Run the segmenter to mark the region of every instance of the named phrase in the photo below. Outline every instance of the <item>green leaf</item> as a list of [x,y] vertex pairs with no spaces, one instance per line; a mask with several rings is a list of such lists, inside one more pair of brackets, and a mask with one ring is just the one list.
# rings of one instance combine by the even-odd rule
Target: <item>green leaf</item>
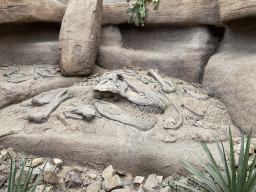
[[0,138],[2,138],[6,136],[14,134],[19,132],[23,130],[18,130],[20,131],[11,132],[1,135],[0,134]]
[[126,13],[130,13],[132,10],[132,8],[127,8]]
[[131,2],[129,1],[131,0],[127,0],[127,3]]
[[137,16],[135,20],[135,25],[138,26],[139,26],[140,22],[139,18]]
[[11,192],[12,176],[13,177],[12,175],[14,174],[13,171],[13,167],[12,160],[11,158],[10,172],[8,184],[8,190],[6,191]]
[[201,192],[201,191],[195,188],[183,183],[177,181],[173,181],[173,183],[175,183],[177,185],[184,187],[193,191],[194,192]]
[[[249,157],[249,153],[251,140],[252,134],[252,130],[251,130],[247,139],[246,149],[245,150],[244,154],[242,154],[243,156],[243,161],[242,161],[240,166],[241,166],[243,167],[239,170],[238,171],[237,186],[237,190],[239,191],[244,190],[245,186],[246,186],[247,170],[248,163]],[[241,152],[240,155],[241,157]],[[240,156],[239,159],[240,161]]]
[[24,171],[26,160],[26,156],[28,155],[25,155],[23,161],[22,168],[20,170],[20,175],[17,186],[16,187],[16,191],[14,192],[20,192],[21,183],[22,179],[22,176]]
[[29,192],[35,192],[36,188],[37,188],[38,184],[41,179],[44,172],[45,167],[49,160],[48,158],[44,165],[39,175],[33,185]]
[[129,22],[131,23],[133,20],[134,15],[132,14],[130,17]]
[[204,141],[199,141],[205,152],[207,156],[210,161],[213,168],[214,172],[212,176],[213,176],[215,180],[216,179],[218,180],[218,184],[223,188],[223,190],[227,189],[227,186],[223,177],[221,174],[221,173],[218,166],[211,153],[209,149],[205,143]]
[[156,10],[158,6],[158,3],[156,3],[153,10]]

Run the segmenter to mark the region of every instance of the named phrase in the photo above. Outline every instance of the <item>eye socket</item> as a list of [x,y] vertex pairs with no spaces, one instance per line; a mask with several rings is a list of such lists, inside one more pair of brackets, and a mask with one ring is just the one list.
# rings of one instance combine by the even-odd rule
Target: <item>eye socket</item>
[[122,81],[123,79],[124,81],[124,78],[121,74],[117,74],[118,79]]

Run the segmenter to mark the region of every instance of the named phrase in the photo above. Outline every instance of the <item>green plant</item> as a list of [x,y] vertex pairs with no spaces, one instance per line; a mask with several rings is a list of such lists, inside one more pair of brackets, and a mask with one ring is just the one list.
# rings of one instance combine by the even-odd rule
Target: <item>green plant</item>
[[[131,15],[129,21],[130,22],[132,22],[134,17],[134,14],[136,14],[135,23],[136,26],[139,26],[141,22],[142,26],[144,25],[144,19],[146,15],[146,1],[150,2],[154,2],[156,3],[154,7],[154,9],[156,9],[158,5],[158,0],[136,0],[136,3],[132,5],[134,6],[132,8],[128,8],[126,11],[126,13],[131,13]],[[127,0],[127,2],[130,2],[130,0]]]
[[[23,185],[23,187],[21,187],[21,184],[23,176],[26,160],[26,156],[24,156],[24,158],[22,166],[20,171],[19,178],[17,185],[15,185],[16,177],[16,169],[15,160],[13,159],[11,159],[10,173],[9,178],[8,184],[8,188],[7,192],[26,192],[28,191],[28,187],[32,176],[33,171],[32,164],[32,160],[29,169],[27,173],[25,181]],[[44,165],[43,168],[35,181],[29,192],[35,192],[35,191],[42,176],[44,171],[44,169],[48,160],[47,161]]]
[[14,131],[4,134],[0,135],[0,138],[2,138],[6,136],[14,134],[20,132],[21,130],[17,131],[14,132]]
[[[32,160],[26,176],[23,186],[21,185],[24,172],[25,165],[26,161],[26,156],[25,154],[23,161],[23,163],[18,176],[19,179],[17,185],[15,184],[16,180],[16,169],[15,160],[11,159],[10,173],[9,177],[8,186],[7,192],[27,192],[29,188],[29,184],[31,180],[33,171],[32,162],[34,160]],[[44,164],[44,165],[40,173],[37,177],[35,181],[29,191],[30,192],[35,192],[36,189],[41,179],[44,172],[45,167],[48,161],[48,159]],[[51,179],[54,171],[51,176],[45,185],[42,191],[42,192],[46,191],[46,187]],[[60,191],[59,187],[59,183],[58,185],[58,187],[56,190],[53,188],[50,189],[53,191],[58,192]],[[64,192],[68,189],[70,185],[63,191]]]
[[[230,129],[229,128],[229,132],[230,156],[230,161],[231,167],[228,163],[225,152],[224,148],[223,143],[221,147],[215,137],[215,139],[217,146],[222,162],[224,169],[225,176],[223,176],[218,166],[205,142],[203,140],[199,141],[205,152],[210,162],[204,162],[201,158],[197,157],[207,171],[211,175],[208,176],[198,170],[185,160],[180,158],[182,162],[186,169],[198,178],[198,179],[188,176],[191,180],[198,184],[198,186],[202,187],[210,192],[256,192],[256,171],[254,171],[256,160],[256,156],[254,157],[252,165],[251,165],[248,174],[247,171],[249,156],[250,145],[252,134],[252,129],[250,132],[247,141],[245,150],[244,147],[244,133],[242,134],[241,141],[241,145],[239,158],[238,163],[238,168],[236,169],[234,157],[233,145],[233,141]],[[171,181],[174,183],[183,187],[191,190],[195,192],[201,192],[197,188],[175,181]]]

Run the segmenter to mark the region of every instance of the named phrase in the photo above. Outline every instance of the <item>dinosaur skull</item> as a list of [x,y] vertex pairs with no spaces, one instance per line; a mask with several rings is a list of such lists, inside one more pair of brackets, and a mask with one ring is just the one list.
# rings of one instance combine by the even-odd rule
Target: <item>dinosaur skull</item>
[[133,103],[134,108],[138,107],[140,111],[144,111],[150,113],[163,113],[165,110],[165,105],[152,91],[144,90],[138,88],[134,86],[126,80],[124,76],[119,72],[115,71],[113,72],[108,72],[102,75],[100,79],[99,84],[94,88],[94,92],[99,95],[102,96],[107,97],[114,96],[116,99],[119,95],[120,96],[127,99],[128,100]]

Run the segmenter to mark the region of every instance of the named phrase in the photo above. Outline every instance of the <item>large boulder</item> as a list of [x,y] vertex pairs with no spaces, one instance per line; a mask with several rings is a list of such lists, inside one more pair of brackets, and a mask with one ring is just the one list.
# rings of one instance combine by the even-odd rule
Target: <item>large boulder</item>
[[238,22],[242,20],[240,19],[247,20],[248,22],[252,22],[251,18],[252,19],[255,18],[256,14],[256,1],[252,0],[231,0],[233,1],[225,0],[219,0],[219,7],[221,22],[227,25],[233,24],[235,23],[240,24],[244,22]]
[[240,28],[239,32],[228,28],[227,29],[224,39],[221,43],[219,49],[216,54],[211,57],[206,67],[203,82],[203,86],[211,93],[225,104],[231,116],[233,121],[236,125],[247,133],[253,128],[253,134],[256,135],[256,85],[255,83],[256,79],[256,64],[255,66],[256,55],[255,51],[256,45],[256,26],[247,26],[247,28]]
[[102,24],[102,12],[103,0],[92,0],[88,1],[80,0],[71,0],[69,3],[64,17],[62,23],[59,40],[59,53],[60,65],[62,74],[66,76],[83,75],[87,75],[91,73],[94,66],[95,62],[97,56],[100,43],[101,30]]
[[[152,2],[147,4],[147,11],[145,21],[145,25],[154,24],[167,24],[187,26],[202,25],[200,24],[213,25],[220,26],[220,20],[218,4],[218,0],[203,0],[205,1],[197,0],[160,0],[157,10],[153,10],[154,6]],[[128,23],[129,18],[130,14],[126,13],[126,9],[134,4],[134,2],[126,3],[126,0],[119,0],[117,1],[104,4],[103,15],[103,24],[107,25],[112,24],[117,24]]]
[[185,80],[189,82],[201,82],[204,68],[211,54],[215,51],[218,40],[215,36],[213,36],[210,29],[206,27],[188,27],[180,28],[176,27],[154,28],[130,28],[132,27],[123,28],[113,27],[103,27],[101,44],[97,60],[97,64],[102,67],[108,69],[113,69],[122,68],[127,66],[136,67],[146,70],[150,68],[157,68],[161,73],[165,73],[166,75]]
[[54,0],[5,0],[1,0],[0,5],[0,24],[6,23],[17,22],[32,22],[36,21],[53,22],[61,22],[65,12],[66,6],[66,5]]

